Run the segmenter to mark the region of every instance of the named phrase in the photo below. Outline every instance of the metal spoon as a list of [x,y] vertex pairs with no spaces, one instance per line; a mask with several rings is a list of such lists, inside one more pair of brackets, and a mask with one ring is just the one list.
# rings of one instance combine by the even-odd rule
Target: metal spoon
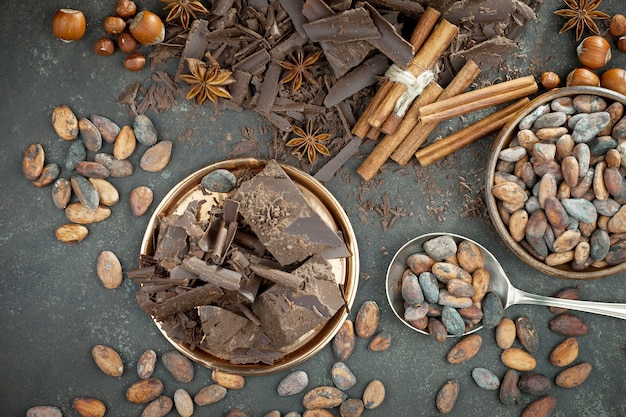
[[[537,295],[520,290],[513,286],[502,267],[493,255],[481,245],[471,239],[451,233],[430,233],[415,238],[406,243],[395,255],[388,268],[386,280],[386,288],[388,300],[395,314],[401,321],[414,330],[424,334],[429,334],[422,330],[416,329],[403,318],[404,302],[400,291],[402,274],[407,269],[406,258],[413,253],[423,253],[423,243],[435,238],[446,235],[453,237],[457,244],[464,240],[474,243],[481,251],[484,258],[485,268],[490,274],[490,290],[498,295],[505,309],[513,305],[525,304],[530,305],[551,306],[615,317],[626,320],[626,304],[561,299],[557,298]],[[463,334],[469,334],[481,329],[481,325]]]

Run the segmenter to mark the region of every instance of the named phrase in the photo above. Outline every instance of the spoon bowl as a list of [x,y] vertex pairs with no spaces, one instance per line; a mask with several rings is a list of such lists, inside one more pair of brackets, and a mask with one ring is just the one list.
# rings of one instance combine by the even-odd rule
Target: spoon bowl
[[[523,304],[558,307],[626,319],[626,304],[570,300],[538,295],[523,291],[513,286],[503,268],[494,256],[480,244],[466,237],[451,233],[431,233],[419,236],[409,241],[396,252],[388,268],[386,278],[386,290],[388,301],[394,313],[405,325],[422,334],[428,334],[428,332],[416,328],[403,318],[404,306],[404,300],[401,293],[401,282],[404,271],[408,268],[406,261],[409,255],[416,253],[424,253],[423,244],[432,239],[443,236],[451,236],[457,244],[464,240],[474,243],[480,250],[484,259],[484,267],[490,274],[489,291],[497,294],[502,303],[504,309],[514,305]],[[481,330],[482,324],[464,333],[465,335]]]

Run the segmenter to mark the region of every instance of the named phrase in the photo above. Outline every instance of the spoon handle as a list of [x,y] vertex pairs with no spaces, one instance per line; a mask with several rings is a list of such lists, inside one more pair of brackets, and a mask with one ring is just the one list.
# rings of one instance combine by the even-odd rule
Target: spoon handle
[[626,319],[626,304],[572,300],[543,296],[530,293],[520,290],[516,290],[514,296],[509,305],[520,304],[526,304],[559,307],[579,311],[603,315],[622,319]]

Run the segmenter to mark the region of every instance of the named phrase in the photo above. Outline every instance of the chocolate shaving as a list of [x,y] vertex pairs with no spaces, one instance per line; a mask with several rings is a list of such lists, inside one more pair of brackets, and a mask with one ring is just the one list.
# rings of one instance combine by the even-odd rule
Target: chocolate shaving
[[393,61],[396,65],[405,70],[413,58],[415,52],[413,47],[409,42],[404,39],[398,31],[389,21],[382,17],[376,9],[366,2],[364,6],[368,11],[377,29],[380,33],[381,37],[377,39],[369,39],[368,42]]
[[187,59],[190,58],[202,59],[207,46],[208,41],[205,35],[208,25],[207,20],[197,19],[193,21],[187,37],[187,38],[176,73],[176,79],[179,80],[180,75],[184,73],[188,73],[189,71],[187,64]]
[[329,90],[324,100],[324,105],[328,108],[332,107],[361,90],[377,82],[377,77],[381,75],[387,70],[388,66],[387,58],[380,55],[376,55],[368,60],[358,67],[338,80]]
[[305,32],[312,41],[319,42],[330,41],[338,43],[353,42],[359,40],[364,40],[379,39],[381,35],[366,9],[359,7],[313,21],[303,25]]

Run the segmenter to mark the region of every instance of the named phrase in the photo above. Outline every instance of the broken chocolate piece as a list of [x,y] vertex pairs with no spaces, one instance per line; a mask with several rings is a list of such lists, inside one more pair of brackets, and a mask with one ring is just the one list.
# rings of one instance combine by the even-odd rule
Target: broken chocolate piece
[[235,271],[226,268],[222,268],[215,265],[208,264],[202,260],[192,256],[184,259],[181,265],[183,269],[197,275],[201,280],[218,286],[227,290],[235,290],[239,289],[241,274]]
[[176,73],[176,79],[178,80],[181,74],[189,73],[189,70],[187,64],[187,59],[190,58],[202,59],[204,55],[208,42],[207,38],[204,36],[207,30],[208,22],[202,19],[195,19],[192,23],[187,38]]
[[276,63],[272,63],[266,72],[265,76],[256,106],[256,110],[262,113],[269,113],[276,98],[278,92],[280,76],[282,71],[282,67]]
[[338,43],[352,42],[359,40],[379,39],[381,35],[366,9],[359,7],[303,24],[303,27],[310,40],[317,42],[331,41]]
[[206,338],[210,341],[211,345],[219,346],[224,344],[231,340],[249,321],[247,318],[220,307],[209,305],[200,305],[198,309],[202,325],[203,332]]
[[408,65],[412,60],[415,53],[413,46],[409,42],[405,40],[395,27],[379,13],[376,9],[366,2],[364,5],[368,11],[376,27],[381,34],[381,37],[377,39],[369,39],[368,42],[370,43],[395,63],[399,67],[406,70]]
[[234,198],[241,202],[240,212],[246,222],[268,250],[282,266],[305,260],[310,256],[329,248],[345,246],[344,242],[337,235],[312,208],[293,182],[275,160],[270,160],[265,168],[250,180],[241,184]]
[[199,305],[208,304],[217,300],[223,295],[223,291],[217,286],[206,284],[192,289],[186,292],[181,293],[170,298],[165,301],[154,306],[152,314],[156,321],[162,321],[176,314],[187,311],[194,308]]
[[388,68],[388,61],[384,56],[378,55],[369,59],[352,71],[339,79],[329,90],[327,95],[324,101],[324,105],[329,108],[335,105],[366,87],[375,84],[378,76],[382,75]]

